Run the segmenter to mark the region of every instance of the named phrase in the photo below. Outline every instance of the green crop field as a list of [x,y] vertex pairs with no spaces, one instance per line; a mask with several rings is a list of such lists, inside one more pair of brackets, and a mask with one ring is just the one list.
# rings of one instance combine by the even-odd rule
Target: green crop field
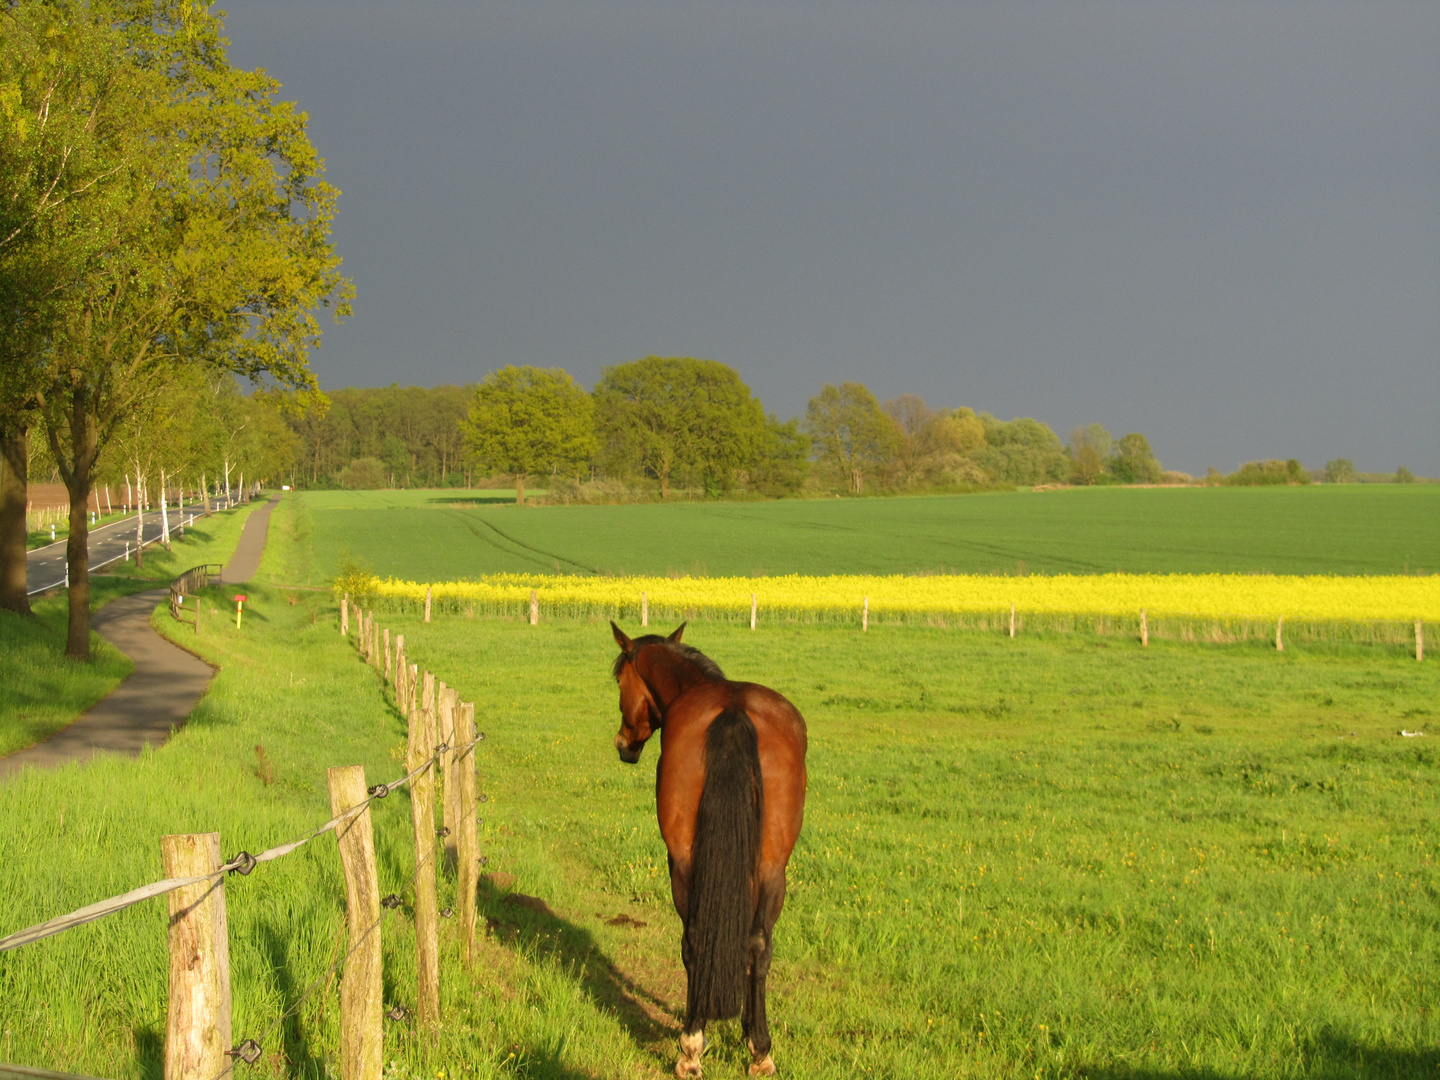
[[[686,634],[737,678],[762,680],[793,697],[811,724],[810,796],[770,982],[776,1060],[785,1076],[1178,1078],[1433,1077],[1440,1066],[1436,990],[1440,753],[1398,730],[1427,730],[1440,712],[1440,668],[1380,649],[1186,645],[1037,635],[1019,638],[932,628],[743,627],[699,623]],[[387,1078],[522,1077],[565,1079],[669,1075],[684,984],[653,804],[653,746],[633,768],[615,758],[614,647],[603,621],[543,622],[447,615],[428,625],[399,614],[385,624],[406,634],[412,658],[476,702],[486,807],[481,843],[497,876],[481,889],[486,955],[472,973],[457,964],[452,923],[442,923],[444,1025],[433,1039],[387,1021]],[[288,840],[329,816],[325,768],[363,762],[372,780],[399,775],[403,729],[378,679],[338,634],[328,593],[254,585],[243,631],[216,613],[197,639],[159,614],[156,623],[221,666],[195,718],[165,747],[135,762],[110,760],[0,787],[1,934],[158,876],[161,833],[219,830],[226,854]],[[166,993],[164,902],[153,902],[0,957],[0,1060],[126,1079],[158,1075]],[[343,935],[343,889],[333,839],[327,837],[228,885],[237,1038],[265,1036],[260,1076],[328,1077],[337,1067],[337,988],[322,976]],[[279,580],[319,572],[317,519],[309,495],[276,511],[263,573]],[[412,869],[406,796],[375,804],[382,892],[402,891]],[[408,897],[385,925],[386,1007],[415,1004]],[[715,1025],[706,1076],[744,1076],[736,1024]],[[279,1029],[265,1034],[317,979],[320,987]]]
[[[1440,485],[1348,485],[1283,488],[1069,489],[984,495],[659,505],[538,507],[479,501],[467,506],[468,493],[452,491],[314,492],[299,495],[312,520],[315,557],[309,584],[331,577],[347,555],[382,575],[430,582],[504,571],[613,574],[1272,572],[1274,573],[1396,574],[1440,572]],[[505,497],[494,492],[473,492],[475,500],[497,500]]]

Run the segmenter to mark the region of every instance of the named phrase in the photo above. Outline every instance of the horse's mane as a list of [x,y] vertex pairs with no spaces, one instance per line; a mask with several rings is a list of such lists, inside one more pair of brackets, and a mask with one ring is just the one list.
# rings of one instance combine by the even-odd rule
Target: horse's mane
[[630,651],[620,653],[613,666],[613,674],[618,679],[624,664],[635,656],[641,647],[648,645],[660,645],[699,668],[707,677],[719,680],[725,680],[725,675],[715,662],[699,650],[687,644],[669,641],[668,638],[657,635],[644,635],[633,640],[633,647]]

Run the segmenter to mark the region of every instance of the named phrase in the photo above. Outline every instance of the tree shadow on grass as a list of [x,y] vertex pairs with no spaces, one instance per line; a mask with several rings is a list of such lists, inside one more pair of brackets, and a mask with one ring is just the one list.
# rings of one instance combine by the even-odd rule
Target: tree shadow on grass
[[[1406,1080],[1423,1077],[1434,1078],[1440,1065],[1440,1049],[1413,1050],[1384,1046],[1357,1040],[1327,1028],[1303,1042],[1297,1055],[1304,1060],[1298,1074],[1317,1080]],[[1151,1069],[1107,1064],[1080,1068],[1078,1073],[1092,1080],[1247,1080],[1252,1075],[1241,1070],[1225,1071],[1208,1068]]]
[[[616,1016],[637,1048],[653,1054],[678,1036],[679,1024],[671,1004],[654,995],[619,969],[601,949],[590,932],[556,915],[542,899],[511,892],[483,878],[478,885],[477,914],[486,921],[494,940],[508,949],[520,950],[571,975],[599,1009]],[[538,1072],[540,1076],[568,1076],[574,1074]]]

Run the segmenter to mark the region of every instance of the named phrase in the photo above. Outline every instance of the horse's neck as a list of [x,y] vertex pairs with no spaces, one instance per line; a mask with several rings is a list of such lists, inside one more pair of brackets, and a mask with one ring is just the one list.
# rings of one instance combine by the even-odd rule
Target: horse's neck
[[707,681],[705,673],[691,661],[666,649],[640,672],[659,707],[663,710],[690,686]]

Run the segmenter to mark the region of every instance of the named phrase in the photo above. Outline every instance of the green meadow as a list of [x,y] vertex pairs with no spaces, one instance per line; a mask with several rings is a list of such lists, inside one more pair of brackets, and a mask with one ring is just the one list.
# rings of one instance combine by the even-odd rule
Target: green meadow
[[313,519],[315,560],[309,584],[320,584],[350,558],[383,575],[421,581],[449,580],[502,571],[713,575],[871,573],[1172,573],[1235,572],[1387,574],[1440,572],[1440,485],[1322,485],[1274,488],[1102,488],[949,496],[588,506],[516,507],[511,494],[485,491],[307,492],[298,496]]
[[[1198,1078],[1433,1076],[1440,1067],[1436,909],[1440,752],[1398,730],[1428,730],[1440,713],[1440,670],[1389,650],[1131,642],[1057,635],[1004,636],[924,627],[760,629],[699,622],[685,633],[736,678],[762,681],[791,696],[810,722],[810,794],[769,987],[776,1060],[784,1076]],[[411,658],[477,703],[488,879],[480,894],[486,953],[472,972],[457,962],[453,923],[442,922],[443,1028],[431,1038],[387,1020],[387,1078],[669,1076],[685,985],[654,809],[651,746],[637,767],[617,761],[613,643],[605,623],[391,616],[383,624],[406,635]],[[192,721],[158,752],[23,778],[0,789],[0,934],[158,877],[161,833],[217,830],[226,854],[295,838],[328,816],[325,768],[361,762],[372,781],[400,775],[404,730],[381,681],[339,634],[329,593],[253,583],[243,630],[224,616],[219,589],[198,638],[157,613],[156,624],[221,667]],[[98,1076],[159,1076],[167,976],[164,903],[152,902],[0,957],[0,1060]],[[337,1069],[337,986],[325,973],[343,937],[343,886],[333,839],[326,837],[228,884],[236,1037],[263,1040],[262,1076],[328,1077]],[[374,806],[382,888],[406,899],[384,926],[386,1008],[414,1006],[408,797],[400,791]],[[322,576],[331,557],[315,495],[277,509],[261,577],[290,583]],[[706,1076],[744,1076],[737,1024],[714,1025]]]

